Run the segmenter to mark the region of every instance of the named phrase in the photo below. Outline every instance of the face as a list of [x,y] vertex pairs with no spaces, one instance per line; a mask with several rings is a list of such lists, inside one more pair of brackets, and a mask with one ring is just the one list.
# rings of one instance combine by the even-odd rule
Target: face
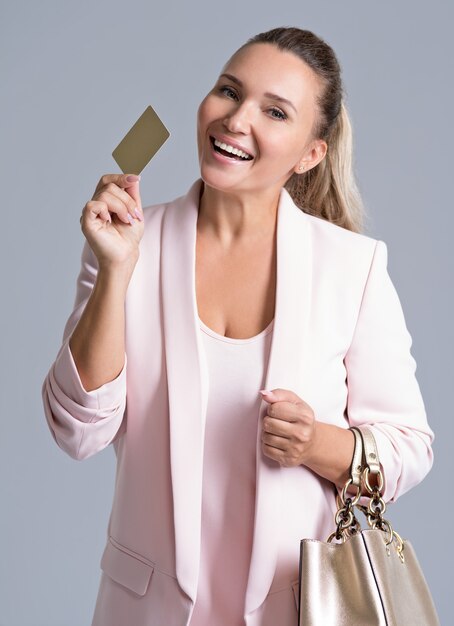
[[[224,68],[213,88],[200,103],[197,115],[197,132],[198,154],[202,180],[209,185],[218,189],[245,191],[255,191],[273,187],[280,188],[303,163],[306,171],[321,161],[326,152],[326,142],[312,139],[311,132],[316,114],[315,98],[320,87],[315,73],[298,57],[290,52],[279,50],[275,45],[259,43],[248,46],[233,56]],[[234,158],[217,153],[212,142],[213,136],[223,143],[237,146],[253,158]],[[288,103],[276,97],[285,98]]]

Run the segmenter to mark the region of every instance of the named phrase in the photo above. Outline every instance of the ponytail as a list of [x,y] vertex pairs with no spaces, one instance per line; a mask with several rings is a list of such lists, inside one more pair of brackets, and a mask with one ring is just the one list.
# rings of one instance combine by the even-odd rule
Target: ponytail
[[345,104],[342,101],[340,110],[327,141],[328,147],[325,158],[311,170],[300,174],[294,173],[285,185],[295,204],[305,212],[324,219],[349,230],[356,232],[363,232],[365,212],[361,197],[354,177],[352,159],[352,147],[353,141],[351,124]]

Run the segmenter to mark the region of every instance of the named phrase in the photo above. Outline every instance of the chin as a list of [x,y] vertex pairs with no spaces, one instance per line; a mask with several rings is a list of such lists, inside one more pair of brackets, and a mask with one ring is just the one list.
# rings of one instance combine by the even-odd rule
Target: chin
[[224,170],[208,165],[202,161],[200,168],[200,176],[206,184],[214,188],[221,189],[228,189],[243,184],[245,177],[233,168]]

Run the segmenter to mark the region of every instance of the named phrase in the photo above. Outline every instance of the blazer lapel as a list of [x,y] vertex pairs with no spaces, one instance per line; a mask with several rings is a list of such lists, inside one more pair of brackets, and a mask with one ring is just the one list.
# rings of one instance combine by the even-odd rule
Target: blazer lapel
[[194,602],[197,589],[200,551],[201,509],[204,429],[207,395],[207,383],[202,355],[203,348],[199,334],[195,282],[195,251],[199,196],[203,179],[198,179],[186,194],[167,205],[163,217],[161,263],[161,284],[163,308],[164,338],[168,385],[171,475],[173,495],[176,562],[176,574],[181,587]]
[[[310,361],[308,333],[312,286],[312,253],[308,217],[294,203],[286,189],[282,187],[278,208],[276,241],[277,251],[275,317],[265,382],[265,389],[283,388],[294,391],[303,397],[309,395],[310,385]],[[266,415],[268,403],[262,400],[260,404],[257,438],[256,475],[256,500],[253,544],[245,607],[245,616],[257,609],[265,599],[273,580],[276,567],[280,532],[285,532],[286,520],[280,518],[281,479],[282,470],[280,465],[263,454],[261,440],[262,419]]]
[[[167,367],[170,431],[170,454],[173,495],[177,579],[183,590],[195,601],[199,571],[204,429],[207,403],[208,381],[199,326],[195,284],[196,232],[200,193],[203,182],[199,177],[187,193],[167,205],[163,216],[161,272],[165,351]],[[279,200],[277,220],[277,271],[274,327],[266,376],[266,388],[271,389],[279,387],[306,394],[310,390],[308,336],[312,272],[312,256],[308,217],[295,205],[286,189],[282,188]],[[280,520],[281,466],[263,454],[261,447],[261,423],[268,406],[262,399],[258,416],[256,472],[256,496],[253,545],[246,598],[245,616],[257,609],[264,600],[272,583],[277,560],[279,529],[285,527],[285,520]]]

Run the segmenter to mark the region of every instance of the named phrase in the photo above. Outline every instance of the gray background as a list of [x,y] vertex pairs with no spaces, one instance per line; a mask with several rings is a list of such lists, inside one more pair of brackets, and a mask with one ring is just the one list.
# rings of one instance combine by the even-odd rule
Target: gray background
[[99,564],[113,495],[115,459],[112,447],[79,464],[57,448],[46,426],[41,400],[41,384],[60,346],[63,328],[72,308],[83,240],[78,217],[102,174],[119,171],[110,153],[149,103],[153,106],[171,131],[171,137],[142,174],[141,191],[144,206],[172,199],[185,192],[199,174],[196,145],[196,110],[230,54],[251,35],[273,27],[293,25],[312,30],[333,46],[341,63],[355,135],[355,157],[358,180],[370,217],[367,233],[388,243],[389,271],[401,299],[413,343],[412,349],[431,427],[436,431],[435,466],[424,482],[388,508],[389,517],[402,535],[411,539],[432,590],[443,624],[451,623],[452,565],[452,496],[448,481],[452,476],[452,415],[449,391],[452,387],[452,237],[452,69],[452,10],[449,2],[322,2],[290,1],[264,4],[263,0],[179,2],[25,2],[2,3],[0,15],[2,188],[2,372],[0,460],[1,493],[0,626],[89,626],[100,576]]

